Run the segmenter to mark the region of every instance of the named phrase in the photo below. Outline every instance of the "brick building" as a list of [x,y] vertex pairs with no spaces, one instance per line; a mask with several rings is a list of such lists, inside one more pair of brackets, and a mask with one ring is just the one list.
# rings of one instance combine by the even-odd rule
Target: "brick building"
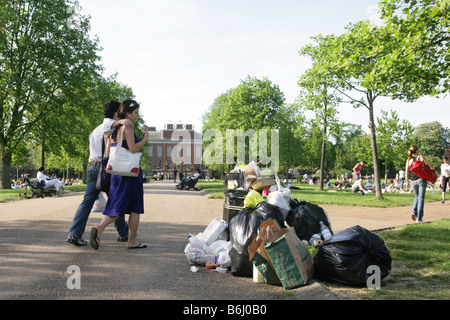
[[175,168],[178,172],[182,171],[185,175],[195,168],[202,170],[206,169],[202,164],[202,135],[194,130],[193,125],[187,124],[166,124],[164,130],[156,131],[155,127],[150,127],[148,145],[149,163],[154,174],[160,172],[172,179]]

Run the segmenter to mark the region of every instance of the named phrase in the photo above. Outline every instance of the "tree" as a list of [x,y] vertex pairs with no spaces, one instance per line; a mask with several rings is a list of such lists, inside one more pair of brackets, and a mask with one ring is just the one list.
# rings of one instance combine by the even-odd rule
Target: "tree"
[[336,125],[331,133],[335,143],[336,154],[335,169],[336,173],[343,173],[352,170],[354,164],[361,160],[359,159],[366,159],[367,163],[366,168],[373,166],[370,160],[370,151],[367,155],[367,150],[370,150],[370,139],[366,145],[361,141],[365,141],[366,136],[362,129],[361,125],[358,125],[346,123]]
[[[334,88],[333,75],[329,74],[328,70],[324,70],[317,64],[325,58],[321,57],[328,54],[327,48],[322,46],[314,47],[308,46],[300,51],[300,54],[307,55],[311,57],[313,63],[311,69],[307,70],[301,77],[298,83],[302,90],[299,97],[300,103],[304,105],[305,109],[314,112],[315,116],[314,121],[318,126],[321,126],[322,130],[321,158],[320,165],[319,190],[323,190],[324,172],[324,168],[326,153],[326,148],[328,137],[327,128],[335,124],[337,120],[336,115],[337,113],[336,106],[341,102]],[[329,39],[323,39],[326,41]]]
[[441,123],[437,121],[428,123],[424,123],[416,127],[414,133],[413,138],[421,151],[421,153],[427,156],[442,157],[444,154],[446,148],[450,146],[450,132],[448,128],[443,127]]
[[349,100],[343,100],[352,104],[356,107],[366,107],[369,113],[369,123],[372,151],[375,178],[376,194],[378,198],[382,198],[381,185],[379,177],[380,169],[379,171],[378,155],[376,139],[376,129],[374,119],[374,100],[384,92],[377,89],[376,84],[380,81],[377,77],[379,67],[377,63],[379,55],[383,56],[383,51],[388,50],[385,45],[387,36],[385,31],[374,26],[369,23],[362,21],[354,25],[350,24],[347,28],[347,32],[338,37],[331,36],[325,37],[320,35],[312,38],[318,43],[316,47],[309,45],[304,50],[317,50],[325,53],[319,56],[315,62],[318,71],[322,74],[326,74],[333,78],[332,87]]
[[397,170],[405,165],[406,153],[410,146],[413,142],[412,137],[414,130],[413,126],[406,120],[400,121],[400,120],[396,112],[391,110],[389,115],[387,111],[381,110],[382,114],[382,117],[377,119],[378,127],[378,140],[380,144],[379,153],[380,159],[384,160],[385,168],[385,180],[386,180],[391,164]]
[[303,159],[304,141],[301,139],[303,131],[305,118],[300,107],[294,104],[287,105],[286,104],[281,107],[280,112],[276,115],[279,119],[279,123],[282,123],[279,129],[279,140],[280,148],[279,146],[280,165],[286,167],[286,178],[289,179],[289,170],[301,164]]
[[9,172],[13,154],[24,141],[34,141],[45,144],[45,140],[51,140],[53,144],[61,142],[65,138],[61,131],[61,118],[72,119],[73,115],[80,112],[75,102],[78,98],[73,95],[80,88],[92,88],[102,69],[97,63],[99,59],[97,52],[99,48],[97,39],[92,40],[87,35],[90,28],[87,17],[80,16],[75,29],[67,23],[73,14],[69,9],[73,5],[77,5],[77,1],[51,0],[3,0],[0,5],[0,135],[2,188],[8,186]]
[[[279,129],[283,124],[283,120],[280,118],[279,113],[285,101],[284,95],[280,90],[278,86],[273,84],[267,78],[259,79],[248,76],[245,80],[241,80],[240,84],[217,97],[211,106],[202,118],[204,135],[208,130],[216,130],[220,133],[223,143],[222,148],[222,154],[215,164],[207,163],[212,168],[225,169],[224,165],[223,157],[225,153],[227,143],[227,130],[239,130],[243,133],[254,130],[256,134],[262,129]],[[257,147],[249,139],[245,143],[245,157],[249,162],[257,159],[250,159],[249,149]],[[232,161],[226,161],[226,165],[231,165],[239,160],[237,155],[236,144]],[[206,149],[211,143],[215,143],[216,137],[211,137],[210,141],[204,139],[204,148]],[[232,141],[228,141],[232,146]]]
[[[379,5],[382,18],[390,31],[393,39],[397,39],[395,48],[381,60],[391,68],[385,68],[384,73],[388,78],[386,82],[386,87],[407,88],[409,92],[400,91],[403,99],[413,101],[418,97],[429,95],[437,95],[450,91],[450,58],[448,54],[450,37],[449,27],[450,5],[450,0],[381,0]],[[391,91],[394,97],[399,93]]]

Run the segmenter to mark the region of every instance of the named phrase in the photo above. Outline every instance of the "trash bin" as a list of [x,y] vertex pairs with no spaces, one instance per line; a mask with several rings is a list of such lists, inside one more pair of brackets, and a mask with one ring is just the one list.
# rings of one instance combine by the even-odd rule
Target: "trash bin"
[[238,185],[238,187],[242,187],[244,184],[244,174],[242,171],[238,171],[240,172],[230,173],[231,172],[225,173],[224,178],[225,181],[224,182],[225,186],[228,186],[228,181],[233,181],[233,180],[237,181]]
[[[230,220],[236,215],[243,209],[245,199],[249,191],[250,190],[236,189],[230,189],[224,188],[224,199],[223,220],[229,224]],[[227,240],[229,240],[229,231],[227,228]]]

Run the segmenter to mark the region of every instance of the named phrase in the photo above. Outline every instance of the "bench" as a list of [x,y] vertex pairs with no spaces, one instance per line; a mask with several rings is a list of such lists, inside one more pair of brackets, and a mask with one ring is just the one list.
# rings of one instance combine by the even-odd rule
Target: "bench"
[[32,196],[28,198],[39,197],[43,198],[46,196],[51,197],[56,194],[56,190],[53,186],[51,187],[46,187],[44,181],[40,181],[36,178],[32,178],[28,179],[29,178],[24,178],[24,181],[27,186],[32,192]]
[[192,189],[196,191],[199,191],[200,189],[196,187],[196,186],[198,179],[198,178],[196,179],[191,179],[185,184],[185,188],[186,190],[190,190]]

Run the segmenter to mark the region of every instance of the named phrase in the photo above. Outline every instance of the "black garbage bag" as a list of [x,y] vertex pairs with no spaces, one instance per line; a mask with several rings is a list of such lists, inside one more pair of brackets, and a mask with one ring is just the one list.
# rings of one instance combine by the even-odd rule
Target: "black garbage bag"
[[295,231],[299,239],[309,241],[312,236],[317,233],[321,232],[320,226],[319,222],[322,221],[329,229],[333,236],[333,233],[329,219],[327,214],[324,209],[319,206],[315,204],[304,201],[299,201],[295,199],[290,201],[291,209],[286,218],[286,223],[290,226],[295,228]]
[[249,260],[248,247],[256,236],[261,223],[270,218],[275,219],[281,227],[284,227],[284,219],[278,207],[264,201],[251,208],[244,208],[235,216],[230,220],[229,224],[230,240],[232,245],[232,249],[230,249],[229,254],[231,261],[231,274],[234,276],[238,276],[251,277],[253,273],[253,263]]
[[381,280],[390,273],[392,260],[390,253],[383,240],[379,236],[360,226],[355,226],[339,232],[321,246],[314,260],[315,271],[314,276],[318,279],[333,282],[337,282],[350,285],[361,284],[366,284],[368,278],[372,273],[367,272],[368,266],[375,265],[380,268],[380,274]]

